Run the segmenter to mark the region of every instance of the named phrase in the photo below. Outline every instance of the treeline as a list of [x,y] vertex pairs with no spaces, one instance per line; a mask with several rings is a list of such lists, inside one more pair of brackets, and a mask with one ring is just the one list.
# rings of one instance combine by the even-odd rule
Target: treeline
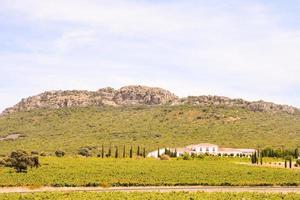
[[177,157],[177,151],[176,147],[174,151],[172,151],[168,148],[166,148],[164,149],[164,153],[163,154],[160,152],[160,148],[158,148],[157,153],[157,157],[159,158],[163,155],[166,155],[170,157]]
[[251,160],[252,164],[259,164],[263,165],[263,158],[266,157],[283,158],[284,160],[285,169],[286,168],[292,168],[292,165],[293,159],[297,159],[296,162],[295,167],[298,167],[300,164],[299,153],[299,149],[297,148],[293,150],[287,150],[283,149],[275,150],[271,148],[264,148],[266,149],[258,150],[251,156]]
[[261,150],[261,153],[262,157],[269,157],[284,158],[288,156],[292,156],[294,158],[298,158],[299,156],[299,148],[291,149],[282,149],[284,148],[278,149],[274,149],[267,147],[269,148],[265,148]]
[[[145,158],[146,156],[146,148],[144,147],[140,147],[139,145],[135,148],[132,146],[128,147],[125,145],[121,146],[113,145],[106,147],[103,145],[100,147],[95,147],[87,146],[79,148],[77,153],[82,156],[89,157],[95,156],[101,158],[126,158],[141,157]],[[61,150],[57,150],[54,154],[58,157],[63,157],[65,154],[65,152]]]

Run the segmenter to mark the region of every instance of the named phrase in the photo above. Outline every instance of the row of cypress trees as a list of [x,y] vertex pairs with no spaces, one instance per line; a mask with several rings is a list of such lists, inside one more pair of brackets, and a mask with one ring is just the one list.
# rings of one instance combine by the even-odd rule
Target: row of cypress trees
[[258,151],[255,151],[253,155],[251,156],[251,160],[252,164],[259,164],[259,162],[262,166],[263,162],[263,155],[261,151],[260,150],[256,150]]
[[[174,151],[172,151],[168,148],[166,148],[165,147],[164,152],[163,154],[166,155],[170,156],[171,157],[177,157],[177,151],[176,147]],[[157,155],[157,156],[159,159],[162,154],[161,152],[160,153],[160,148],[158,148]]]
[[[105,148],[103,144],[101,150],[101,155],[98,155],[98,156],[103,158],[106,157],[123,158],[130,157],[128,158],[133,158],[134,156],[133,148],[132,146],[130,147],[128,157],[127,154],[126,147],[127,146],[123,145],[122,153],[123,154],[119,155],[119,148],[118,146],[114,146],[114,148],[110,145],[108,149],[107,153],[105,153]],[[141,149],[140,146],[137,146],[137,149],[135,155],[138,157],[146,157],[146,151],[145,147]],[[113,148],[114,150],[114,155],[113,152]]]
[[[263,155],[266,155],[263,153],[264,152],[259,150],[257,151],[251,156],[251,160],[252,164],[259,164],[259,162],[262,166],[263,162],[263,157],[268,157]],[[293,156],[286,156],[284,157],[285,161],[285,168],[288,168],[288,162],[289,164],[289,168],[292,168],[292,164]],[[296,153],[299,150],[295,150]],[[296,157],[297,159],[299,155],[295,154],[298,156]]]
[[300,148],[290,149],[284,149],[284,147],[283,147],[280,149],[273,149],[269,147],[262,149],[262,153],[263,157],[276,157],[280,158],[279,157],[283,158],[287,156],[293,156],[294,158],[298,158],[300,156],[299,149]]

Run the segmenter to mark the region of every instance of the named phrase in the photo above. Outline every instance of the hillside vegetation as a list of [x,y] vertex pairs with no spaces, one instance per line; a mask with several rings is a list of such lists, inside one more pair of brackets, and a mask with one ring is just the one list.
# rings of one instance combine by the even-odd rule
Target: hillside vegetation
[[20,133],[23,137],[14,140],[12,139],[0,141],[0,153],[5,154],[17,148],[30,151],[34,150],[52,153],[59,148],[67,152],[67,154],[76,153],[80,147],[89,146],[100,147],[103,143],[107,149],[110,144],[122,147],[125,143],[128,151],[130,144],[135,148],[139,145],[146,148],[147,151],[156,149],[159,147],[181,147],[189,144],[196,143],[206,142],[218,144],[225,147],[238,147],[249,148],[264,147],[268,146],[278,148],[294,148],[300,144],[300,117],[299,113],[291,114],[280,112],[276,113],[268,112],[256,112],[238,107],[181,105],[174,106],[159,105],[155,106],[143,106],[111,107],[107,106],[95,107],[51,109],[37,109],[29,111],[15,112],[0,118],[0,135],[4,137],[16,133]]

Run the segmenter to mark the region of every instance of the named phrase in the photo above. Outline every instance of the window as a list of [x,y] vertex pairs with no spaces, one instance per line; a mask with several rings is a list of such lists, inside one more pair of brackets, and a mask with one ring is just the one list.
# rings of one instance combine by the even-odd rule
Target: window
[[200,151],[202,151],[202,147],[200,147]]
[[206,151],[208,152],[209,151],[209,147],[206,147]]
[[213,147],[213,151],[215,152],[215,147]]

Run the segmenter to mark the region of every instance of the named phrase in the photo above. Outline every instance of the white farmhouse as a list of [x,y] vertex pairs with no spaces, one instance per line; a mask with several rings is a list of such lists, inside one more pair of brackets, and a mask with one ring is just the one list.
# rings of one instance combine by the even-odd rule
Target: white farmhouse
[[[176,156],[179,157],[186,153],[190,155],[194,154],[198,155],[203,154],[215,155],[222,156],[245,156],[249,157],[257,150],[253,149],[245,149],[225,148],[221,148],[217,145],[208,143],[201,143],[199,144],[195,144],[189,145],[183,148],[174,148],[172,149],[166,148],[172,152],[176,152]],[[147,157],[151,157],[158,158],[158,150],[151,152],[147,155]],[[161,155],[165,153],[165,148],[161,149],[159,149],[159,155]]]
[[190,150],[191,153],[200,154],[206,154],[204,153],[215,155],[218,153],[218,147],[219,149],[218,145],[206,143],[203,143],[199,144],[195,144],[187,146],[185,147]]

